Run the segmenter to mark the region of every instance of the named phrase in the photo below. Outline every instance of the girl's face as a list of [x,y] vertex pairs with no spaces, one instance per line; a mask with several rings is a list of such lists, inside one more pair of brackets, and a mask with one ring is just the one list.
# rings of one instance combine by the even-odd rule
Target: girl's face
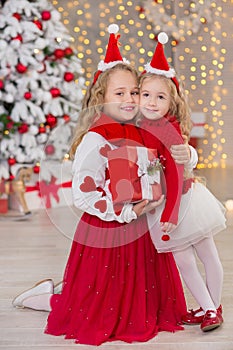
[[104,98],[104,102],[103,113],[110,117],[119,122],[127,122],[132,120],[136,115],[138,111],[139,97],[139,91],[137,82],[134,76],[131,72],[123,70],[116,70],[110,74]]
[[151,76],[153,77],[148,77],[143,80],[140,90],[140,110],[144,117],[151,120],[156,120],[161,118],[167,114],[169,110],[171,101],[170,92],[168,85],[166,84],[164,80],[155,76]]

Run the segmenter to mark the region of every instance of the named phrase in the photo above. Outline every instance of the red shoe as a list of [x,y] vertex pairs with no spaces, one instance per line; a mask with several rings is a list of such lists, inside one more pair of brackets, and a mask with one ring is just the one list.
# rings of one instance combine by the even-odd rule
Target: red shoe
[[[182,321],[184,324],[193,325],[201,324],[202,323],[204,318],[204,314],[199,316],[196,316],[196,314],[204,310],[200,307],[199,309],[195,310],[191,309],[186,315],[182,316]],[[222,306],[221,304],[217,310],[218,316],[221,322],[223,322],[222,313]]]
[[196,314],[204,310],[200,307],[199,309],[195,310],[192,309],[183,316],[182,317],[182,321],[184,324],[193,325],[201,324],[202,323],[204,318],[204,314],[200,316],[196,316]]
[[217,310],[217,314],[221,322],[222,323],[223,323],[223,319],[222,314],[223,310],[222,312],[222,306],[221,304]]
[[214,329],[219,327],[222,323],[222,321],[218,315],[220,313],[216,310],[217,311],[212,310],[208,310],[205,314],[204,317],[203,322],[202,322],[200,327],[203,332],[206,332]]

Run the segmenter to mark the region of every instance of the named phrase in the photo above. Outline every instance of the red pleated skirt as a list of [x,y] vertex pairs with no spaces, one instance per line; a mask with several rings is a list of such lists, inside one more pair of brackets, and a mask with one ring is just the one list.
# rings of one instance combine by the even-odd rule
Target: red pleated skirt
[[148,231],[146,217],[143,216],[129,224],[122,224],[115,222],[106,222],[86,213],[82,217],[77,227],[64,275],[62,293],[58,295],[53,295],[51,299],[52,310],[48,317],[45,333],[58,336],[63,335],[67,339],[75,339],[75,343],[95,345],[99,345],[107,341],[121,340],[130,343],[136,341],[144,342],[152,338],[160,331],[168,331],[172,332],[183,329],[181,325],[181,316],[186,313],[186,305],[180,277],[171,253],[157,253],[152,242]]

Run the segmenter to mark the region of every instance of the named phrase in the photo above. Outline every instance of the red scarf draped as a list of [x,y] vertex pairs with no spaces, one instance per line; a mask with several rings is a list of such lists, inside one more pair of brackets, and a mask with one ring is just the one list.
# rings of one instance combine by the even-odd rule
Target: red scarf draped
[[120,146],[126,145],[143,146],[143,141],[138,129],[133,123],[128,123],[122,124],[118,122],[104,114],[101,114],[100,118],[93,124],[89,131],[95,132],[103,136],[107,140],[111,143],[115,145]]

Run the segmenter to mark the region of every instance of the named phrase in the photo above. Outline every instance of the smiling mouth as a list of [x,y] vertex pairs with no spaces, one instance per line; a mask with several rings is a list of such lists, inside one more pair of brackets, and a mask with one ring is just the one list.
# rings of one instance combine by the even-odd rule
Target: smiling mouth
[[122,110],[131,112],[132,111],[135,109],[135,106],[128,106],[126,107],[121,107]]

